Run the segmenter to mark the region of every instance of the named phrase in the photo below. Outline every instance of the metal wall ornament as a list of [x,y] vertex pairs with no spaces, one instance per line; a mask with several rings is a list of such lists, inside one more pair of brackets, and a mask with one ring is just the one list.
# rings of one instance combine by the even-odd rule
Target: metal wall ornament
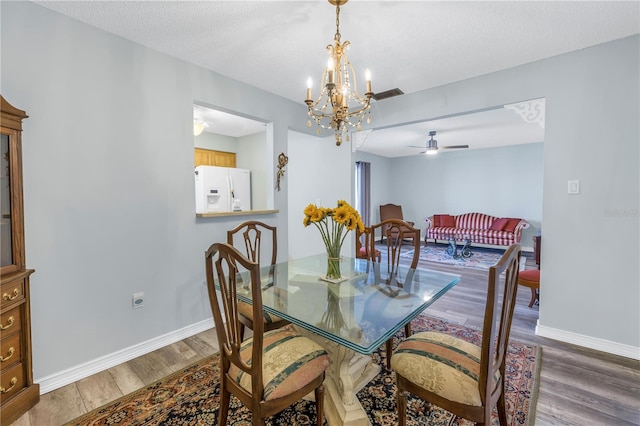
[[285,172],[284,168],[287,164],[288,162],[288,158],[284,153],[280,153],[278,157],[278,161],[276,179],[276,187],[277,191],[281,191],[281,180],[284,179]]

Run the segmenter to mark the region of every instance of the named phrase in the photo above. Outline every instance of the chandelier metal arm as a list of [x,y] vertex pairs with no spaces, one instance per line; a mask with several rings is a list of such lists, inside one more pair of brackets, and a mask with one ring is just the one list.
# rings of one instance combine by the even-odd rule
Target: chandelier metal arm
[[329,44],[326,49],[329,56],[329,62],[322,75],[322,87],[318,98],[314,101],[311,96],[311,79],[308,80],[307,95],[305,102],[308,108],[308,117],[307,126],[311,126],[312,119],[318,127],[318,135],[321,129],[334,129],[337,146],[341,145],[343,135],[349,140],[346,127],[354,127],[357,131],[361,130],[361,123],[365,116],[370,123],[370,100],[373,95],[370,78],[367,74],[366,83],[366,91],[363,97],[357,90],[357,81],[353,67],[346,55],[346,51],[350,45],[349,40],[342,43],[339,25],[340,6],[346,4],[348,0],[328,0],[331,5],[336,5],[336,31],[333,44]]

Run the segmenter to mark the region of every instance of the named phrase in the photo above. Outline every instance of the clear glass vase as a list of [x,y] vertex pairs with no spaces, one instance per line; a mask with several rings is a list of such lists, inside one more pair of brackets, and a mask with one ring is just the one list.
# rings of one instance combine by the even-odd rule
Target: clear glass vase
[[328,252],[326,278],[332,280],[337,280],[341,278],[340,263],[340,256],[338,252],[337,256]]

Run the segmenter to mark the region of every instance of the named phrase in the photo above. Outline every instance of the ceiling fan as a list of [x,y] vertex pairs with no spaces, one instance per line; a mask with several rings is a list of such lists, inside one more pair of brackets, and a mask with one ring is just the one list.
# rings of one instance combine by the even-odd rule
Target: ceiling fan
[[[469,148],[469,145],[458,145],[446,146],[438,147],[437,142],[434,138],[436,131],[430,131],[429,133],[430,139],[427,141],[426,150],[421,152],[420,155],[425,153],[429,155],[437,154],[438,150],[447,149],[454,149]],[[411,146],[417,148],[423,148],[418,146]]]

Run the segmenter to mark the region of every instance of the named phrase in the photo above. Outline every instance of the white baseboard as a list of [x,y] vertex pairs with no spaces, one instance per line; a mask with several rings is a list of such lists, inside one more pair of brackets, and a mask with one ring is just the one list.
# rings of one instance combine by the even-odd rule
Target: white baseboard
[[544,326],[540,325],[538,319],[538,324],[536,325],[535,334],[539,336],[556,340],[600,351],[633,359],[640,360],[640,348],[631,346],[602,339],[592,337]]
[[213,317],[183,328],[135,345],[130,347],[62,371],[53,374],[42,378],[35,378],[34,382],[40,384],[40,394],[44,394],[92,375],[163,347],[174,343],[197,334],[203,331],[213,328]]

